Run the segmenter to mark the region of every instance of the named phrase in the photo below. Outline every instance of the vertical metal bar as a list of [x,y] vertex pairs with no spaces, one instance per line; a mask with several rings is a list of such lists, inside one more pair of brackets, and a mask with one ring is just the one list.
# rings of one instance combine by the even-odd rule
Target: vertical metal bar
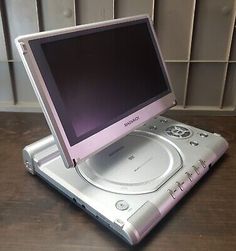
[[225,66],[223,78],[223,82],[221,90],[220,97],[219,109],[223,109],[224,96],[226,84],[228,76],[228,72],[229,62],[224,63],[226,64]]
[[158,4],[158,0],[154,0],[153,5],[153,16],[154,14],[153,21],[153,25],[156,33],[157,35],[157,26],[158,26],[157,22],[157,18],[156,18],[158,11],[157,13],[158,6],[157,8]]
[[193,13],[191,23],[190,37],[189,42],[189,46],[187,67],[186,74],[184,93],[183,104],[183,108],[185,108],[187,104],[188,88],[189,83],[190,65],[191,55],[192,51],[192,47],[194,31],[194,27],[196,12],[196,0],[194,0],[193,3]]
[[112,0],[112,18],[115,19],[116,18],[115,15],[115,4],[116,4],[115,0]]
[[79,0],[74,0],[75,6],[75,21],[76,25],[79,25]]
[[79,25],[79,13],[78,15],[79,9],[79,5],[78,1],[80,0],[74,0],[74,4],[75,14],[75,24],[78,25]]
[[5,0],[2,0],[1,2],[0,0],[1,16],[3,26],[3,30],[4,34],[6,49],[7,59],[9,60],[13,59],[12,50],[10,40],[9,26],[8,21],[6,9]]
[[191,55],[193,46],[192,47],[193,36],[194,26],[196,14],[196,7],[197,3],[196,0],[193,0],[193,15],[191,21],[190,39],[189,40],[188,56],[188,61],[192,60],[191,59]]
[[77,23],[77,19],[76,16],[77,18],[76,7],[76,0],[73,0],[73,23],[75,27]]
[[7,47],[6,44],[4,30],[4,26],[3,21],[1,7],[2,9],[1,4],[1,0],[0,1],[0,17],[2,29],[3,35],[3,42],[1,51],[2,50],[3,52],[1,56],[0,54],[0,60],[7,61],[8,57]]
[[13,100],[13,101],[14,106],[17,102],[17,94],[15,80],[13,64],[13,57],[11,45],[10,40],[10,36],[8,20],[7,15],[6,6],[6,2],[3,0],[1,2],[0,0],[1,15],[3,27],[4,36],[6,45],[6,49],[7,59],[9,70],[11,85]]
[[188,92],[189,83],[190,67],[190,61],[188,61],[186,67],[187,67],[186,70],[185,82],[184,89],[183,104],[183,108],[186,108],[187,104],[187,100]]
[[38,31],[43,31],[44,29],[43,17],[42,12],[42,5],[41,0],[35,0],[35,4],[37,16],[37,25]]
[[116,19],[118,15],[117,14],[117,9],[118,1],[117,0],[113,0],[113,19]]
[[236,14],[236,6],[234,2],[233,14],[232,23],[232,24],[229,36],[229,40],[226,55],[226,63],[225,70],[223,78],[223,83],[221,91],[220,101],[219,108],[222,109],[223,107],[225,93],[227,77],[229,65],[230,55],[232,46],[232,42],[235,28]]
[[155,22],[155,12],[156,0],[152,0],[152,5],[151,18],[154,26]]
[[18,101],[18,96],[17,94],[16,83],[14,69],[14,62],[12,61],[10,62],[8,62],[10,77],[12,91],[13,97],[13,104],[16,105]]

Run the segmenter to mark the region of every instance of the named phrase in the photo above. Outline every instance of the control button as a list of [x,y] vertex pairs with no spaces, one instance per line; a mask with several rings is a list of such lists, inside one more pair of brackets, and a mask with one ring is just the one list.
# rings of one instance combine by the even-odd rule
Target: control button
[[206,162],[200,159],[199,161],[202,167],[205,168],[207,167],[205,163]]
[[115,224],[122,228],[124,226],[124,222],[122,220],[118,219],[117,218],[114,222]]
[[185,138],[189,136],[190,135],[189,132],[184,132],[186,133],[182,134],[182,137]]
[[129,208],[129,204],[125,201],[124,200],[121,200],[117,201],[115,205],[118,210],[123,211],[128,209]]
[[190,145],[194,146],[198,146],[200,144],[196,141],[190,141]]
[[163,123],[167,123],[169,121],[166,119],[161,119],[160,122]]
[[148,128],[152,130],[157,130],[157,126],[153,125]]
[[184,182],[180,183],[181,182],[176,182],[176,183],[180,189],[182,192],[183,190],[183,186]]
[[192,182],[193,178],[192,180],[192,174],[188,172],[184,173],[187,175],[188,179]]
[[176,138],[186,138],[190,136],[191,135],[191,131],[187,128],[182,126],[171,126],[166,129],[166,133],[170,136]]
[[200,136],[204,138],[208,137],[208,134],[206,133],[200,133]]
[[193,166],[194,171],[199,175],[200,173],[200,169],[199,171],[200,167],[198,166]]
[[168,191],[172,198],[175,199],[177,197],[173,194],[175,193],[170,189],[168,189]]

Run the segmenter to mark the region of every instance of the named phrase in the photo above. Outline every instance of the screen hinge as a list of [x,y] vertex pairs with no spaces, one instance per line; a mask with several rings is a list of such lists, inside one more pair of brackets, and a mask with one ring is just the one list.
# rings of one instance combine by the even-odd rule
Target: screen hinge
[[24,54],[28,53],[27,52],[27,48],[24,42],[20,42],[19,44],[20,44],[23,55]]

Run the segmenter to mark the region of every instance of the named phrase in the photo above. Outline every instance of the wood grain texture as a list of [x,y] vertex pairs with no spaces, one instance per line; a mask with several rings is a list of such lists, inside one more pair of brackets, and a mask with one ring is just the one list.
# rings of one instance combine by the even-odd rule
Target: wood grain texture
[[129,246],[94,220],[80,209],[75,206],[57,192],[51,188],[38,178],[30,175],[24,168],[22,161],[21,152],[23,147],[49,134],[49,130],[42,114],[0,113],[0,250],[15,250],[19,251],[38,250],[77,250],[120,250],[163,250],[167,251],[178,250],[184,251],[197,250],[230,250],[236,250],[236,117],[211,117],[171,116],[177,120],[210,131],[214,131],[221,134],[228,140],[230,147],[226,154],[192,190],[138,246],[134,247]]

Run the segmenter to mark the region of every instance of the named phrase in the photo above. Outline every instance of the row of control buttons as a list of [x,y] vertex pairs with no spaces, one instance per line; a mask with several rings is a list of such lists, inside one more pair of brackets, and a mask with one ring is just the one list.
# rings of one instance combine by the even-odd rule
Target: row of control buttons
[[[157,130],[158,128],[156,125],[152,125],[148,128],[151,130]],[[166,119],[162,119],[161,118],[160,123],[166,123],[169,121]]]
[[[196,141],[190,141],[190,145],[193,146],[197,146],[200,144]],[[206,133],[200,133],[199,135],[201,136],[199,137],[206,138],[208,137],[208,134]]]
[[[176,193],[179,191],[177,190],[184,191],[184,181],[181,182],[177,181],[176,183],[176,187],[173,189],[168,189],[169,194],[170,194],[173,199],[176,199]],[[123,211],[127,210],[129,208],[129,204],[124,200],[120,200],[116,202],[115,206],[118,210]],[[198,175],[200,175],[200,169],[201,167],[205,169],[207,166],[205,162],[205,161],[200,159],[198,162],[200,163],[197,165],[193,165],[193,171]],[[193,180],[193,173],[192,173],[189,171],[185,173],[187,176],[190,182],[194,181]]]
[[153,125],[148,128],[151,130],[157,130],[158,129],[156,125]]
[[[152,125],[148,128],[151,130],[157,130],[158,128],[158,126],[154,125]],[[168,123],[168,120],[166,119],[160,119],[160,123]],[[155,119],[159,118],[157,117],[153,118]],[[144,126],[146,125],[145,123]]]
[[[197,175],[200,175],[200,169],[201,167],[205,169],[207,167],[205,161],[204,161],[200,159],[198,162],[200,163],[198,165],[194,165],[192,166],[194,171],[194,173],[195,171]],[[188,178],[192,183],[193,178],[192,180],[192,173],[188,172],[184,173],[188,176]]]
[[161,119],[160,122],[163,123],[167,123],[169,121],[166,119]]
[[[187,138],[191,136],[192,134],[191,130],[183,126],[174,125],[169,127],[165,130],[168,135],[175,138]],[[201,138],[202,137],[204,138],[208,137],[208,134],[204,132],[203,132],[199,134]],[[151,130],[157,130],[158,128],[158,126],[154,125],[152,125],[148,128]],[[189,143],[193,146],[197,146],[200,144],[196,141],[192,141]],[[160,119],[160,123],[168,123],[168,120],[166,119]],[[154,118],[157,119],[157,118],[158,117]]]
[[[171,126],[166,129],[166,133],[170,136],[176,138],[181,138],[181,139],[190,137],[192,134],[191,130],[185,127],[181,126]],[[200,144],[196,141],[190,141],[190,145],[193,146],[197,146]],[[204,132],[202,132],[201,134],[200,132],[200,137],[204,138],[208,137],[208,134]]]
[[183,185],[184,185],[184,181],[180,182],[177,181],[175,185],[175,188],[171,189],[168,189],[169,194],[170,194],[173,199],[176,199],[177,194],[179,191],[183,191],[184,190]]
[[[174,189],[168,189],[169,194],[170,194],[173,199],[176,199],[176,195],[178,191],[179,188],[180,191],[184,191],[184,181],[181,182],[177,181]],[[200,175],[201,171],[200,172],[201,167],[205,169],[207,166],[205,162],[206,161],[204,161],[200,159],[198,162],[200,163],[197,165],[195,165],[191,166],[193,167],[193,172],[194,172],[198,175]],[[193,180],[193,173],[189,171],[184,173],[186,174],[190,182],[194,181]]]

